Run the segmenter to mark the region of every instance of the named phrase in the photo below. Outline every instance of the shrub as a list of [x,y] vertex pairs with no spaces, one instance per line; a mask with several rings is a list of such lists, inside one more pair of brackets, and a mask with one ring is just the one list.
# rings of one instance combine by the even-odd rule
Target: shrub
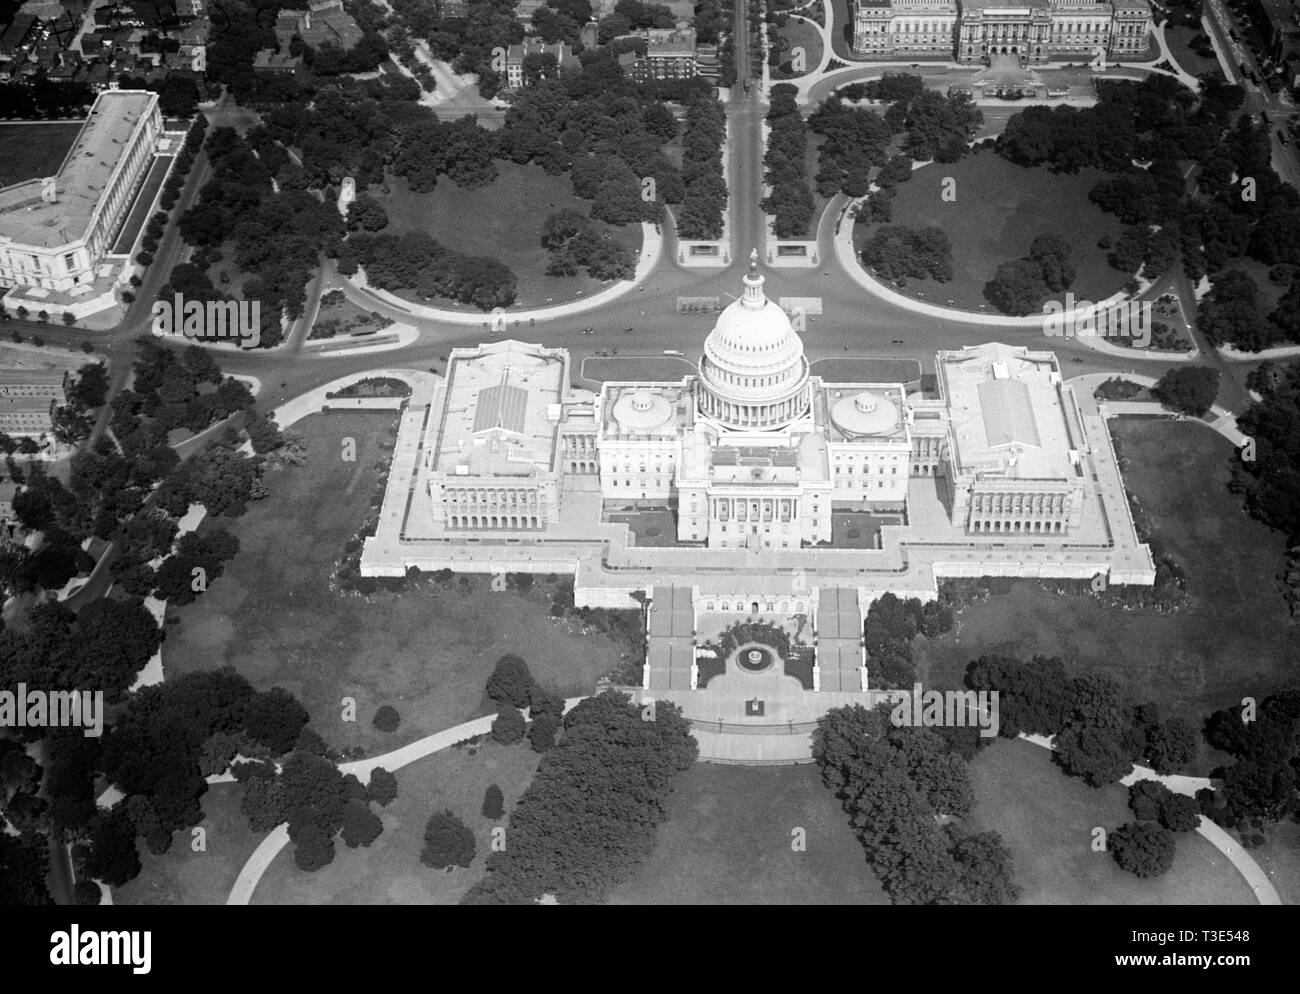
[[526,730],[526,722],[520,711],[512,705],[505,705],[501,710],[491,726],[491,733],[494,740],[503,745],[512,745],[522,740]]
[[560,725],[560,718],[550,713],[543,713],[535,718],[529,725],[527,734],[530,744],[535,752],[541,753],[547,751],[555,745],[555,738]]
[[449,810],[433,814],[427,824],[424,836],[425,844],[420,859],[424,865],[440,869],[456,866],[467,867],[472,863],[475,853],[475,843],[472,831]]
[[529,705],[530,694],[534,685],[534,681],[523,659],[513,654],[507,654],[499,659],[486,685],[487,695],[498,704],[505,702],[521,710]]
[[398,785],[396,776],[390,771],[381,767],[376,767],[371,773],[367,787],[367,798],[383,807],[392,802],[398,796]]
[[492,784],[486,789],[481,812],[483,816],[494,821],[499,820],[504,814],[504,799],[502,789],[496,784]]
[[82,879],[77,881],[74,887],[74,898],[77,905],[86,906],[98,906],[101,902],[102,894],[98,884],[94,880]]
[[1151,821],[1139,821],[1122,826],[1111,833],[1109,847],[1115,860],[1119,866],[1141,878],[1149,878],[1159,876],[1166,872],[1172,864],[1176,850],[1176,843],[1171,831]]
[[373,719],[373,726],[378,730],[384,733],[391,733],[396,731],[400,723],[400,713],[390,705],[383,705],[376,712]]

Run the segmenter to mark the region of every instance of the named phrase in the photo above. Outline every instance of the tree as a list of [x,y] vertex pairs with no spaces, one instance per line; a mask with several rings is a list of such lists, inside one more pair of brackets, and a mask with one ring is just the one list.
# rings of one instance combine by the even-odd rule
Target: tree
[[400,723],[400,713],[390,705],[383,705],[376,711],[372,723],[377,730],[386,733],[391,733],[396,731]]
[[381,819],[371,811],[367,803],[360,800],[350,800],[344,805],[342,817],[342,837],[348,848],[368,847],[382,834],[383,826]]
[[1039,264],[1043,281],[1051,292],[1061,292],[1067,289],[1074,281],[1076,270],[1071,258],[1071,249],[1069,243],[1062,237],[1053,233],[1044,233],[1036,236],[1031,244],[1029,258]]
[[125,810],[114,810],[99,815],[90,828],[89,852],[86,858],[85,868],[88,875],[112,887],[122,886],[139,875],[142,868],[136,842],[136,830]]
[[473,834],[467,826],[449,810],[430,816],[424,835],[425,844],[419,859],[424,865],[439,869],[449,868],[453,866],[469,867],[474,859],[476,848]]
[[285,821],[287,817],[284,782],[277,776],[264,777],[258,776],[250,779],[246,782],[243,797],[241,801],[241,812],[247,820],[251,830],[261,833],[270,831]]
[[245,716],[244,729],[254,740],[266,746],[278,755],[290,752],[304,727],[308,724],[309,715],[304,706],[283,688],[275,687],[268,691],[259,693],[249,702]]
[[522,740],[526,731],[527,724],[521,712],[512,705],[506,704],[501,710],[491,726],[491,733],[495,741],[504,745],[512,745]]
[[1054,757],[1069,774],[1082,777],[1090,786],[1099,787],[1120,780],[1132,770],[1132,763],[1122,730],[1103,726],[1071,725],[1062,731],[1055,739]]
[[667,803],[680,775],[694,763],[699,751],[679,710],[669,702],[658,703],[655,721],[643,721],[640,709],[625,694],[609,691],[584,700],[565,717],[565,733],[555,747],[544,754],[532,782],[511,813],[510,843],[507,850],[488,856],[488,874],[465,895],[464,903],[534,903],[548,893],[562,903],[599,901],[653,851],[657,827],[667,818]]
[[1040,264],[1034,261],[1022,259],[1000,264],[994,277],[984,288],[984,296],[1003,313],[1016,316],[1026,316],[1039,310],[1048,291]]
[[48,855],[50,846],[44,836],[35,832],[12,835],[0,830],[0,904],[8,906],[40,906],[54,904],[45,882],[49,867]]
[[957,868],[957,880],[950,899],[953,904],[996,905],[1014,904],[1021,894],[1013,880],[1011,855],[996,832],[986,832],[962,838],[953,846],[952,856]]
[[76,881],[73,890],[75,904],[82,906],[99,906],[103,896],[99,886],[94,880],[81,879]]
[[500,820],[504,814],[504,797],[501,788],[496,784],[491,784],[485,791],[481,812],[483,816],[494,821]]
[[379,231],[388,225],[389,219],[385,210],[380,202],[367,194],[362,193],[349,205],[347,219],[347,223],[349,230]]
[[506,654],[498,660],[487,683],[486,690],[490,699],[499,704],[503,702],[520,709],[527,707],[534,680],[523,659],[513,654]]
[[1159,815],[1161,825],[1173,832],[1183,832],[1195,830],[1200,825],[1200,809],[1196,800],[1188,795],[1171,793],[1162,806]]
[[1135,782],[1128,787],[1128,805],[1138,820],[1159,820],[1164,805],[1173,794],[1162,782],[1148,779],[1144,779]]
[[1203,366],[1180,366],[1166,371],[1152,389],[1152,393],[1163,403],[1179,412],[1199,417],[1204,415],[1213,405],[1218,392],[1220,374],[1217,369]]
[[390,803],[398,796],[398,784],[396,776],[390,771],[382,767],[375,767],[371,772],[367,788],[368,800],[377,803],[382,807],[386,807]]
[[1170,831],[1151,821],[1140,821],[1126,824],[1110,833],[1108,847],[1120,867],[1144,879],[1162,875],[1171,867],[1176,851],[1176,843]]
[[545,752],[554,746],[556,734],[560,725],[560,718],[549,712],[538,715],[530,722],[527,733],[530,744],[535,752]]

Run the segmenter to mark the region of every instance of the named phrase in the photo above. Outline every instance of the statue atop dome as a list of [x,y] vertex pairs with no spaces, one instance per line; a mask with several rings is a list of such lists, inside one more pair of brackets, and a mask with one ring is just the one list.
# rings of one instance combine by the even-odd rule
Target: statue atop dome
[[745,290],[742,299],[742,305],[749,309],[761,308],[765,306],[767,301],[762,289],[765,279],[759,271],[759,256],[756,248],[751,250],[749,268],[744,278]]

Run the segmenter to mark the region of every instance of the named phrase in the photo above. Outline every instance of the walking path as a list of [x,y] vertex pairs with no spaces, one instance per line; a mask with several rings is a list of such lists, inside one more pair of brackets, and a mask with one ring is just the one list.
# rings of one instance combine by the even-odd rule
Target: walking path
[[1238,429],[1234,413],[1218,404],[1212,405],[1210,412],[1215,416],[1213,421],[1181,414],[1166,407],[1158,401],[1106,401],[1093,399],[1094,391],[1107,380],[1117,378],[1133,382],[1148,388],[1155,385],[1156,379],[1148,375],[1132,373],[1090,373],[1069,379],[1070,386],[1074,386],[1081,405],[1089,401],[1097,406],[1100,413],[1107,417],[1123,415],[1158,415],[1201,424],[1219,433],[1236,448],[1241,448],[1249,438]]
[[[1202,814],[1196,831],[1226,857],[1251,887],[1257,901],[1262,905],[1282,905],[1281,897],[1267,875],[1254,859],[1222,828]],[[1119,782],[1126,787],[1139,780],[1148,779],[1162,783],[1175,793],[1192,796],[1201,789],[1214,787],[1208,778],[1179,775],[1160,775],[1146,767],[1135,765],[1132,771]],[[1053,750],[1053,737],[1021,733],[1020,738],[1042,748]]]

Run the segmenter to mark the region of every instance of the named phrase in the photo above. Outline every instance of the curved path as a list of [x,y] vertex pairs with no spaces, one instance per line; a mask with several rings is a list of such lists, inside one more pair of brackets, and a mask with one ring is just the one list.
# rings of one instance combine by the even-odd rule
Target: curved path
[[[1200,424],[1217,432],[1239,450],[1248,438],[1238,428],[1235,414],[1218,404],[1212,405],[1210,413],[1215,416],[1213,421],[1181,414],[1171,410],[1158,401],[1095,401],[1106,404],[1109,414],[1154,414]],[[1149,388],[1155,385],[1157,379],[1147,375],[1131,372],[1127,373],[1092,373],[1070,378],[1069,383],[1076,388],[1076,392],[1083,391],[1085,398],[1091,398],[1095,390],[1105,381],[1116,378],[1130,381]]]
[[[1222,828],[1202,814],[1196,831],[1226,857],[1251,888],[1258,903],[1262,905],[1282,905],[1281,897],[1267,875],[1254,859]],[[1134,765],[1133,770],[1118,783],[1126,787],[1137,781],[1146,779],[1158,781],[1176,793],[1193,797],[1198,790],[1206,788],[1214,789],[1211,781],[1207,778],[1178,775],[1161,776],[1145,766]],[[1040,747],[1053,750],[1053,737],[1022,733],[1019,738]]]
[[[392,772],[472,737],[489,734],[496,714],[489,714],[433,734],[380,756],[342,764],[338,768],[344,774],[354,774],[365,784],[374,768],[382,768]],[[288,828],[286,823],[278,826],[269,833],[250,856],[241,870],[226,901],[227,905],[248,905],[259,881],[271,863],[289,841]],[[577,697],[565,700],[565,713],[585,698]]]

